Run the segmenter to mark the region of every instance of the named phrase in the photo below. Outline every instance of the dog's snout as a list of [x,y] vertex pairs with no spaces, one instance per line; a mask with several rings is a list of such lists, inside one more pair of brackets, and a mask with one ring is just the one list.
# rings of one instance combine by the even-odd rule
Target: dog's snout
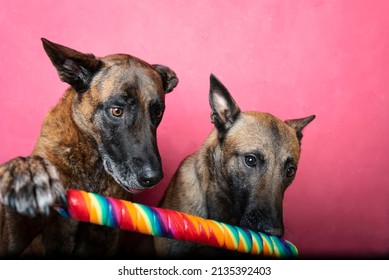
[[142,186],[147,187],[151,187],[158,183],[161,179],[162,179],[163,175],[162,171],[149,168],[144,168],[139,174],[138,179]]
[[256,209],[251,211],[242,217],[240,221],[240,226],[247,228],[251,230],[262,232],[273,236],[282,237],[284,234],[284,227],[282,219],[282,215],[272,215],[268,210],[260,209]]

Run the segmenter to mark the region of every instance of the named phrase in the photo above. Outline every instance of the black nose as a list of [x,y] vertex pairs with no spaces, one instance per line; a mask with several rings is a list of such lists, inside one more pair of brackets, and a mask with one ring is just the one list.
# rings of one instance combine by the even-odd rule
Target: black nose
[[162,171],[158,170],[154,170],[150,168],[145,168],[139,173],[138,177],[139,183],[144,187],[151,187],[158,183],[161,179],[162,179],[163,175]]

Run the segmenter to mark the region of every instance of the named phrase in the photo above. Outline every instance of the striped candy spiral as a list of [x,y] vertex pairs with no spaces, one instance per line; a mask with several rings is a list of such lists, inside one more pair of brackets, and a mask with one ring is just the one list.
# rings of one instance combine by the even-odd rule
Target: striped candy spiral
[[286,258],[296,257],[298,254],[297,248],[290,242],[281,238],[276,237],[215,221],[171,210],[147,206],[123,200],[116,199],[88,192],[76,190],[68,190],[67,194],[68,204],[68,208],[58,210],[63,216],[73,218],[85,222],[113,227],[118,227],[124,230],[139,232],[144,234],[161,237],[200,243],[206,245],[269,257]]

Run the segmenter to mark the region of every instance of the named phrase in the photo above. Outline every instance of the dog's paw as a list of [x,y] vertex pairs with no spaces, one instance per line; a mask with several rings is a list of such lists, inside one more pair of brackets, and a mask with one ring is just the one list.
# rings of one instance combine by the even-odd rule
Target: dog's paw
[[48,161],[38,156],[30,156],[25,158],[19,157],[9,161],[0,166],[0,203],[4,204],[20,214],[26,215],[34,217],[40,214],[49,215],[51,206],[66,206],[66,193],[60,180],[59,175],[55,167]]

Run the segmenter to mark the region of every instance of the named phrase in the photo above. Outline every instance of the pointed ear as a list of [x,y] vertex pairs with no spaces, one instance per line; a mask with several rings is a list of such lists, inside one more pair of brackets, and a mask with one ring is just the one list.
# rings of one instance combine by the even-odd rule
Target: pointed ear
[[177,86],[178,82],[179,81],[177,76],[174,71],[169,68],[169,67],[157,64],[153,64],[155,65],[152,65],[158,72],[161,77],[163,85],[164,90],[166,94],[170,92]]
[[61,80],[69,84],[79,93],[85,92],[89,87],[91,81],[94,75],[101,67],[103,63],[91,54],[85,54],[61,45],[51,42],[44,38],[42,40],[43,46],[47,54],[58,73]]
[[298,139],[301,145],[301,140],[303,136],[302,131],[310,122],[314,120],[316,116],[315,115],[311,115],[311,116],[305,118],[297,119],[286,120],[285,123],[296,130],[296,134]]
[[211,120],[212,122],[218,130],[219,134],[219,138],[222,138],[230,127],[231,127],[239,115],[240,113],[240,109],[231,95],[224,85],[212,74],[210,76],[210,87],[209,100],[212,111],[211,116]]

